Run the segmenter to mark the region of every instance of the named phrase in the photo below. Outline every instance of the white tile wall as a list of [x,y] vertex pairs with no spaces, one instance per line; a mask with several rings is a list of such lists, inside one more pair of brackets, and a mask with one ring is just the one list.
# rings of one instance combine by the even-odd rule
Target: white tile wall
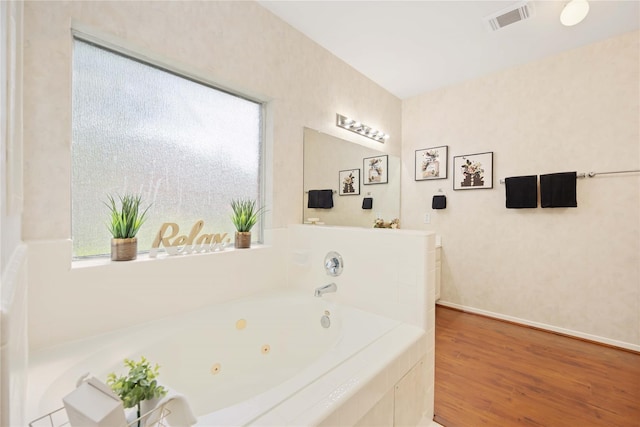
[[420,403],[415,400],[422,398],[429,387],[428,380],[429,367],[425,365],[425,361],[421,359],[395,386],[394,427],[415,427],[423,416],[425,402]]
[[0,426],[17,426],[24,425],[27,378],[28,346],[27,327],[27,249],[23,243],[14,251],[2,276],[0,293],[2,297],[0,315],[0,375],[1,379],[0,408]]
[[286,286],[285,247],[288,233],[286,229],[274,229],[267,232],[268,245],[241,250],[227,249],[222,252],[197,254],[150,259],[145,255],[139,256],[137,260],[121,263],[105,261],[101,264],[80,267],[76,264],[71,269],[71,241],[29,242],[29,320],[30,348],[34,350],[175,314],[188,312],[199,307],[243,297],[262,291]]
[[393,425],[394,395],[394,390],[390,389],[376,405],[363,417],[356,423],[354,427],[387,427]]
[[[337,283],[338,291],[334,294],[327,294],[323,297],[418,326],[426,330],[432,327],[428,322],[428,309],[433,307],[435,300],[435,253],[434,249],[435,235],[431,232],[407,230],[375,229],[302,225],[290,225],[289,230],[289,283],[312,294],[315,288],[333,282]],[[338,277],[328,276],[324,269],[324,256],[332,250],[341,254],[344,261],[344,272]]]
[[[420,327],[425,331],[425,336],[387,365],[386,369],[367,380],[357,374],[353,377],[363,382],[357,393],[347,399],[332,403],[333,413],[321,422],[320,426],[371,425],[389,425],[389,396],[399,390],[403,416],[396,420],[397,426],[420,422],[422,416],[433,418],[433,382],[435,322],[435,237],[433,233],[409,230],[368,229],[362,228],[292,225],[289,229],[289,283],[312,294],[315,288],[334,281],[338,287],[337,293],[326,294],[322,297],[350,305]],[[343,273],[337,277],[328,276],[324,269],[324,257],[330,251],[341,253],[344,263]],[[317,412],[319,417],[327,408],[325,403],[307,409],[305,416]],[[398,382],[413,368],[413,374],[399,389],[393,390]]]

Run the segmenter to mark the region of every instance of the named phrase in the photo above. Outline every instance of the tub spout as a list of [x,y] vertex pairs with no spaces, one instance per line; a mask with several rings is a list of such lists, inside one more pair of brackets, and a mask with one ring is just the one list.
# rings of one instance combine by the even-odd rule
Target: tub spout
[[329,284],[321,287],[316,288],[314,292],[314,296],[316,297],[320,297],[326,293],[332,292],[336,292],[337,290],[337,286],[334,282]]

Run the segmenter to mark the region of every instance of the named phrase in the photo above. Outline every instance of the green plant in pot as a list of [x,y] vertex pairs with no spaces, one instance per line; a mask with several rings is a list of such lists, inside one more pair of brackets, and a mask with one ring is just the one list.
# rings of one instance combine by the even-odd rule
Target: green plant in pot
[[139,362],[128,359],[124,359],[124,366],[129,368],[128,374],[117,377],[115,373],[108,374],[106,384],[119,396],[123,403],[124,408],[132,408],[136,407],[137,411],[138,427],[140,426],[140,417],[146,413],[141,410],[143,402],[158,399],[166,395],[168,391],[163,386],[158,385],[157,378],[159,374],[159,365],[152,366],[150,362],[143,355]]
[[107,226],[112,235],[111,246],[111,259],[114,261],[123,261],[136,259],[137,255],[137,240],[136,235],[142,225],[146,219],[146,214],[150,206],[146,207],[143,211],[141,208],[141,196],[133,194],[126,194],[123,196],[118,196],[119,202],[119,206],[113,196],[108,195],[108,202],[104,202],[110,211],[110,221]]
[[235,248],[249,248],[251,245],[251,229],[257,222],[260,216],[264,211],[264,207],[256,208],[256,201],[249,199],[233,199],[231,202],[233,213],[231,217],[233,223],[236,229],[235,238]]

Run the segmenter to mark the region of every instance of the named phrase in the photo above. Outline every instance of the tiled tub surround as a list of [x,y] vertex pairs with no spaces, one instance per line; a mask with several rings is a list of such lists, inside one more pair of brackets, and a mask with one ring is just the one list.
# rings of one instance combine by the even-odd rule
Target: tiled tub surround
[[226,249],[222,252],[195,254],[180,256],[160,256],[154,260],[140,253],[136,261],[112,262],[108,259],[71,262],[71,241],[29,242],[29,346],[32,351],[100,334],[168,316],[185,313],[210,305],[248,296],[259,292],[286,287],[284,254],[287,230],[267,230],[265,244],[242,250]]
[[[434,328],[435,298],[435,253],[436,236],[433,232],[399,229],[373,229],[351,227],[300,225],[290,225],[289,230],[289,263],[288,282],[298,288],[313,294],[314,288],[333,282],[338,286],[337,292],[324,296],[335,301],[355,306],[385,316],[418,326],[428,332]],[[329,277],[324,270],[324,256],[331,251],[337,251],[344,259],[344,270],[339,277]]]
[[27,325],[27,246],[21,243],[14,251],[1,278],[0,301],[0,375],[2,379],[0,393],[0,426],[21,426],[23,422],[27,382],[26,378],[27,370],[27,360],[26,356],[28,344]]
[[[198,258],[206,258],[216,264],[242,259],[256,266],[248,276],[214,283],[234,283],[245,295],[229,293],[227,301],[255,300],[251,295],[264,295],[263,305],[267,294],[290,291],[307,299],[314,309],[301,309],[295,316],[287,317],[286,334],[274,335],[277,343],[289,334],[292,325],[301,326],[307,319],[317,328],[320,320],[319,308],[332,312],[334,326],[339,326],[341,316],[346,326],[335,347],[317,347],[323,339],[304,335],[296,337],[310,352],[300,357],[310,363],[287,365],[288,372],[269,383],[265,380],[262,390],[252,387],[257,396],[247,395],[226,401],[225,407],[204,408],[196,399],[195,404],[201,424],[242,425],[373,425],[416,425],[422,419],[431,419],[433,414],[434,306],[434,234],[418,231],[294,225],[279,233],[274,246],[229,253],[203,255],[160,261],[141,261],[121,265],[72,269],[77,273],[88,273],[95,268],[117,274],[121,268],[140,277],[151,268],[187,268]],[[158,340],[177,328],[177,321],[172,317],[143,325],[127,327],[128,337],[114,321],[107,325],[112,332],[86,334],[72,341],[63,341],[33,349],[30,355],[30,368],[27,421],[60,406],[60,398],[72,389],[77,377],[88,371],[97,376],[117,370],[123,358],[143,354],[153,360],[157,359],[150,349],[177,348]],[[324,273],[323,258],[329,250],[337,250],[343,257],[346,266],[341,276],[331,278]],[[243,346],[216,330],[217,335],[200,341],[214,349],[242,351]],[[161,378],[180,391],[181,378],[173,378],[171,363],[158,360],[162,365]],[[216,312],[222,312],[240,304],[225,302],[222,295],[210,291]],[[314,298],[313,289],[333,281],[339,286],[337,292]],[[286,310],[270,308],[267,324],[272,325]],[[206,309],[191,309],[181,316],[192,319],[205,315]],[[262,284],[245,282],[265,274],[272,277]],[[195,287],[201,297],[211,283],[207,282]],[[377,329],[377,335],[370,335],[368,343],[356,341]],[[206,377],[215,362],[206,358]],[[164,325],[160,334],[149,332],[155,325]],[[272,345],[268,357],[277,356],[277,345]],[[234,327],[238,313],[229,316],[230,327]],[[268,343],[258,340],[250,345],[254,349]],[[324,338],[326,345],[334,344],[336,336]],[[276,276],[282,276],[280,289],[273,284]],[[197,359],[205,350],[199,349],[190,353]],[[71,283],[90,283],[77,276]],[[220,265],[218,277],[227,270]],[[131,334],[134,330],[139,334],[135,340]],[[360,321],[360,328],[349,328]],[[199,333],[191,327],[189,335]],[[102,358],[100,363],[93,364],[96,358]]]
[[[418,384],[424,389],[433,371],[425,368],[426,341],[424,331],[417,327],[296,291],[277,291],[203,309],[190,313],[38,351],[31,355],[29,383],[28,418],[32,419],[62,406],[61,398],[75,388],[75,381],[87,371],[104,380],[109,372],[123,372],[122,361],[125,357],[137,359],[142,355],[161,365],[161,382],[186,396],[198,418],[198,425],[238,426],[243,425],[355,425],[361,417],[367,423],[381,412],[377,403],[381,401],[385,407],[396,402],[398,425],[416,424],[422,415],[424,404],[417,404],[414,392]],[[328,311],[332,326],[324,329],[320,324],[320,317]]]
[[[425,331],[425,335],[408,354],[394,356],[397,362],[391,363],[383,372],[372,373],[360,393],[340,404],[334,404],[337,408],[325,425],[417,425],[422,415],[424,419],[433,419],[433,388],[435,304],[435,233],[423,231],[304,225],[289,226],[289,283],[311,295],[316,287],[335,282],[338,288],[336,293],[326,294],[322,298],[358,307],[364,310],[414,325]],[[337,251],[344,259],[344,270],[339,277],[331,277],[325,273],[323,259],[329,251]],[[392,372],[402,372],[403,378],[398,382],[398,374]],[[386,358],[384,351],[375,357]],[[369,410],[364,416],[362,407]],[[362,402],[365,395],[370,401]],[[371,401],[377,402],[374,406],[370,406]],[[396,351],[393,344],[390,351]]]

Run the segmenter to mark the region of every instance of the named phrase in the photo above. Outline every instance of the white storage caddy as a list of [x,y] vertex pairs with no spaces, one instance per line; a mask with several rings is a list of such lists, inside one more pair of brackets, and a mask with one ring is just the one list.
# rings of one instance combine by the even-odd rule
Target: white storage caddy
[[141,420],[140,424],[148,427],[144,421],[149,419],[151,415],[158,411],[159,416],[153,417],[158,420],[153,427],[166,427],[164,421],[170,411],[163,405],[128,423],[126,419],[122,401],[112,391],[108,386],[96,378],[92,377],[88,380],[81,382],[76,389],[63,398],[64,406],[36,419],[29,423],[29,427],[60,427],[64,426],[77,427],[136,427]]
[[123,405],[120,399],[107,385],[93,377],[88,380],[83,382],[72,392],[63,398],[64,407],[66,411],[71,427],[126,427],[127,424]]

